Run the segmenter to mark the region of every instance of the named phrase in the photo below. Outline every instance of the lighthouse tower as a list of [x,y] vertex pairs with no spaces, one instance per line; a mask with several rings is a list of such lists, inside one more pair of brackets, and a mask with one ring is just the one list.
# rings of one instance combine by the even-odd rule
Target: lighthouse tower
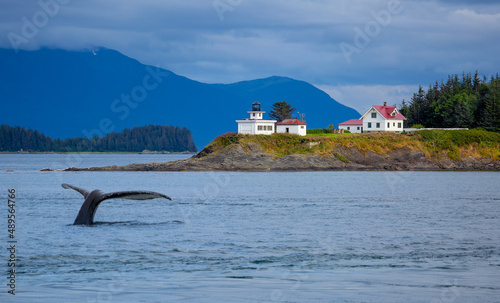
[[266,113],[263,111],[261,111],[261,104],[257,101],[252,104],[252,110],[247,112],[250,114],[250,118],[248,119],[255,120],[262,120],[263,118],[263,113]]
[[275,132],[275,126],[276,120],[264,120],[263,115],[265,112],[261,110],[261,104],[258,102],[254,102],[252,105],[252,110],[247,112],[251,115],[248,119],[240,120],[235,120],[238,124],[238,133],[243,134],[251,134],[253,135],[258,134],[262,134],[269,135]]

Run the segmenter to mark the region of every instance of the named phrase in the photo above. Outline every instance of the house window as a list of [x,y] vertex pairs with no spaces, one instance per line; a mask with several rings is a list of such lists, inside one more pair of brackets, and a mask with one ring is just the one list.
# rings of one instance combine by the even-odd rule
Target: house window
[[357,130],[360,130],[360,127],[357,127]]
[[347,127],[347,130],[350,130],[350,127]]
[[271,126],[267,126],[267,130],[270,131],[274,130],[273,129],[273,127]]
[[253,113],[253,117],[255,117],[255,113]]
[[302,124],[301,129],[304,129],[304,126]]
[[390,128],[390,123],[387,123],[387,128]]
[[393,126],[395,126],[395,122],[394,121]]
[[370,122],[369,121],[367,127],[370,128],[372,127],[372,123]]
[[401,123],[398,123],[398,128],[401,128]]
[[258,129],[260,131],[264,130],[263,129],[263,126],[260,126],[259,124]]
[[376,113],[371,113],[371,118],[377,118],[377,117]]
[[380,128],[380,123],[376,123],[376,128]]

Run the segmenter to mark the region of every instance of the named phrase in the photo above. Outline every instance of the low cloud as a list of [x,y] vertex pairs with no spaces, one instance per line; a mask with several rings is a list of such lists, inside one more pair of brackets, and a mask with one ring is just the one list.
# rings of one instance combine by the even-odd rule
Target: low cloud
[[[322,87],[337,88],[337,92],[359,103],[366,93],[354,96],[356,88],[364,88],[385,98],[390,92],[383,94],[382,90],[403,87],[424,86],[447,77],[449,73],[473,72],[477,69],[482,74],[496,74],[500,65],[500,44],[496,43],[500,38],[500,3],[496,1],[451,1],[341,0],[337,1],[317,0],[236,1],[218,0],[167,1],[155,0],[142,1],[122,0],[98,1],[42,0],[43,3],[61,3],[57,13],[50,17],[44,26],[38,27],[38,33],[18,46],[23,49],[36,49],[40,47],[55,47],[69,49],[77,49],[101,46],[115,49],[146,64],[159,66],[196,80],[212,83],[227,83],[276,75],[287,76],[317,84]],[[33,23],[37,13],[43,11],[38,1],[18,0],[4,2],[0,15],[0,47],[13,48],[8,33],[20,35],[27,22]],[[390,14],[386,22],[380,19],[390,8],[391,3],[399,3],[402,12]],[[357,48],[348,61],[341,47],[342,42]],[[222,10],[215,7],[218,2],[224,4]],[[365,40],[361,47],[355,43]],[[355,108],[361,110],[364,105]]]
[[418,91],[419,85],[398,85],[394,86],[384,85],[358,85],[334,86],[316,85],[316,86],[329,94],[332,98],[341,103],[353,108],[362,114],[368,110],[371,105],[382,105],[385,101],[389,105],[401,105],[403,100],[409,102],[414,93]]

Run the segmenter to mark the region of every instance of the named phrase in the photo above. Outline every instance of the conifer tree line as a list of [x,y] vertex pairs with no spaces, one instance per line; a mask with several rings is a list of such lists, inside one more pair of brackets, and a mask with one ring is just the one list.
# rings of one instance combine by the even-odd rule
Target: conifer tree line
[[192,152],[196,152],[196,147],[192,138],[191,131],[184,127],[180,127],[156,125],[151,125],[140,127],[135,127],[131,129],[126,128],[120,133],[113,132],[101,137],[96,136],[92,138],[84,138],[77,137],[65,139],[53,139],[41,133],[37,130],[28,129],[17,126],[13,127],[6,125],[0,125],[0,151],[11,152],[16,152],[20,150],[32,152],[140,152],[144,150],[157,151],[182,152],[187,151]]
[[488,78],[485,76],[481,79],[476,71],[475,75],[464,73],[461,78],[457,75],[450,75],[446,82],[436,83],[425,90],[421,86],[408,103],[404,99],[402,104],[399,108],[400,112],[408,119],[405,122],[405,127],[410,127],[419,124],[425,127],[434,128],[482,128],[492,131],[500,131],[500,79],[498,74],[494,77]]

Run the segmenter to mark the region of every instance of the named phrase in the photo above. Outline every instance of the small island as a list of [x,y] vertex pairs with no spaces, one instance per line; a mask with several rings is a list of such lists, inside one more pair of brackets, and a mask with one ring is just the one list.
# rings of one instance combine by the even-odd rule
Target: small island
[[250,135],[227,133],[216,138],[199,153],[188,159],[163,163],[135,164],[124,166],[117,166],[82,168],[69,168],[65,171],[323,171],[386,170],[390,171],[409,170],[433,170],[496,171],[500,170],[500,134],[477,129],[471,130],[421,130],[412,135],[391,133],[333,134],[311,134],[304,136],[277,133],[270,135]]

